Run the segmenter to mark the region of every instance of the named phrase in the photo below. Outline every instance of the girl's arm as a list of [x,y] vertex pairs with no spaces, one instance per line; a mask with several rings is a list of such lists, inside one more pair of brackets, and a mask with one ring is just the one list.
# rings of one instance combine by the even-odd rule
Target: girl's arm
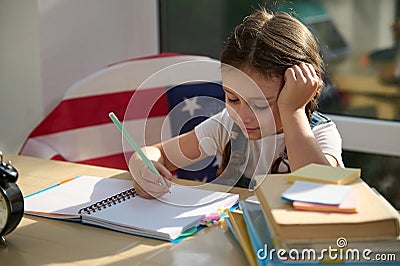
[[[129,168],[133,178],[134,186],[140,196],[147,198],[156,198],[168,192],[171,183],[172,175],[170,171],[186,166],[204,157],[199,146],[199,142],[195,134],[194,130],[153,146],[148,146],[141,149],[152,162],[161,175],[161,176],[155,175],[147,166],[138,154],[134,153],[131,157],[129,163]],[[167,186],[160,185],[162,178],[166,181]]]
[[155,147],[159,149],[162,155],[160,163],[162,163],[167,169],[171,171],[180,168],[182,168],[195,162],[206,157],[202,152],[199,146],[199,142],[196,135],[194,130],[193,130],[186,133],[173,138],[161,143],[155,145]]
[[337,160],[331,155],[323,153],[310,127],[305,110],[306,104],[313,98],[318,87],[318,78],[311,64],[302,63],[287,69],[284,76],[285,84],[278,98],[278,106],[281,120],[285,136],[285,141],[291,170],[293,171],[310,163],[316,163],[328,165],[338,166]]

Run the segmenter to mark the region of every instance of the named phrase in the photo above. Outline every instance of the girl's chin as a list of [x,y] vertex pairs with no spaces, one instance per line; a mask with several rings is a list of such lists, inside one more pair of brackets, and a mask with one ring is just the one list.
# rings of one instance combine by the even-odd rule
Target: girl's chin
[[252,140],[256,140],[261,138],[260,130],[258,129],[242,129],[243,134],[249,139]]
[[247,138],[251,140],[257,140],[268,136],[272,136],[280,134],[282,132],[277,132],[273,130],[271,130],[267,132],[263,132],[263,134],[262,135],[260,129],[254,130],[246,130],[242,129],[242,132],[246,137]]

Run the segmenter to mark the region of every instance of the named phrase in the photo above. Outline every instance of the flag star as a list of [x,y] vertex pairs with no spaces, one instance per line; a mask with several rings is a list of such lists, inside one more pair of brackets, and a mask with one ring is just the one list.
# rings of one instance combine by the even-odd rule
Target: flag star
[[184,102],[185,106],[181,109],[182,112],[187,111],[189,112],[190,116],[193,116],[196,110],[200,110],[202,107],[197,102],[197,97],[194,97],[189,99],[185,98]]
[[222,157],[220,156],[216,156],[213,164],[211,165],[214,167],[215,167],[219,168],[222,164]]
[[207,182],[208,180],[208,175],[205,175],[202,180],[198,180],[202,182]]

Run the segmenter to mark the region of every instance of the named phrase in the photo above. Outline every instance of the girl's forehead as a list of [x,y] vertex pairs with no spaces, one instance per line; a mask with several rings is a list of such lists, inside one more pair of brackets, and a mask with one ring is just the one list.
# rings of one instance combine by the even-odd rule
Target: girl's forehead
[[275,98],[279,92],[281,88],[283,83],[282,78],[276,77],[265,77],[262,73],[255,71],[243,71],[233,68],[229,69],[221,72],[224,89],[226,91],[246,99],[251,98],[266,98],[268,99]]

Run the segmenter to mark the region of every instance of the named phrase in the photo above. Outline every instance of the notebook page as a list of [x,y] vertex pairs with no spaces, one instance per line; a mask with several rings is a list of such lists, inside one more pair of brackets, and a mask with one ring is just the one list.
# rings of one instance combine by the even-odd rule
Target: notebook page
[[78,216],[78,212],[80,209],[132,187],[132,180],[125,180],[109,178],[104,178],[89,176],[79,176],[68,181],[27,196],[24,199],[24,211],[28,213],[32,212],[45,214],[71,216]]
[[[188,187],[173,185],[171,187],[171,197],[177,196],[173,204],[156,199],[146,199],[136,196],[127,200],[112,206],[90,214],[82,214],[82,221],[85,223],[95,223],[101,226],[110,227],[106,225],[112,225],[114,230],[120,230],[124,232],[129,232],[129,228],[133,229],[132,233],[144,232],[148,235],[160,236],[165,239],[175,239],[180,233],[189,228],[199,224],[202,217],[216,211],[220,208],[229,207],[233,206],[238,200],[238,195],[226,193],[209,191]],[[207,204],[188,206],[189,205],[182,206],[177,199],[182,199],[183,203],[194,202],[192,203],[205,202],[209,202],[210,197],[215,200]],[[185,199],[190,197],[190,202]]]
[[170,191],[172,193],[167,193],[160,197],[159,199],[171,205],[188,206],[197,206],[199,207],[205,204],[208,204],[217,201],[219,201],[232,195],[231,193],[216,192],[199,188],[175,184],[171,186]]

